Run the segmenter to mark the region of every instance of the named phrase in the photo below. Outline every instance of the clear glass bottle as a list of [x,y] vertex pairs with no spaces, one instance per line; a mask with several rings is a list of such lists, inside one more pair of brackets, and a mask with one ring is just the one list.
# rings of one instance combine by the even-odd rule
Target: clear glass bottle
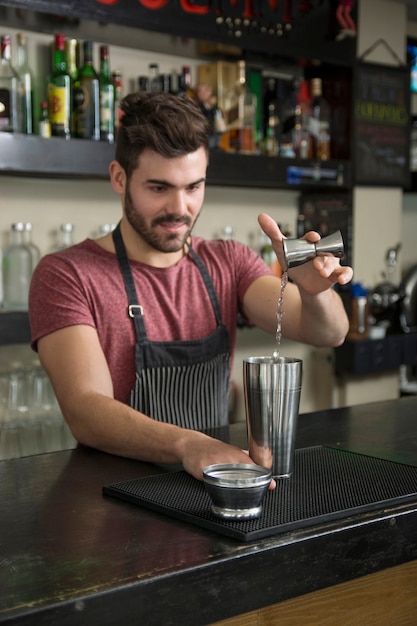
[[74,244],[73,237],[74,228],[73,224],[69,223],[61,224],[59,231],[59,240],[58,245],[53,248],[53,251],[59,251],[69,247]]
[[312,97],[311,104],[311,115],[309,121],[309,130],[313,139],[314,149],[314,158],[321,160],[326,160],[330,159],[331,153],[330,147],[331,135],[331,113],[329,104],[322,95],[322,80],[319,78],[313,78],[311,82],[311,93]]
[[26,134],[33,134],[33,86],[32,73],[28,61],[27,38],[26,34],[22,33],[17,33],[17,63],[15,68],[19,78],[21,93],[22,114],[21,125],[22,132]]
[[3,308],[6,310],[28,310],[28,303],[29,290],[32,274],[32,254],[30,249],[24,242],[24,233],[25,227],[23,222],[19,222],[11,225],[9,246],[5,249],[3,259]]
[[49,118],[48,101],[42,101],[40,105],[40,112],[38,124],[38,132],[41,137],[47,138],[51,138],[51,126]]
[[99,87],[100,117],[100,139],[104,141],[113,142],[115,137],[115,86],[110,76],[109,57],[109,47],[103,44],[100,48],[100,64]]
[[32,236],[33,228],[32,223],[26,222],[24,225],[24,231],[23,240],[25,244],[29,249],[31,253],[32,259],[32,273],[39,261],[41,256],[40,250],[37,245],[33,241]]
[[95,140],[100,140],[100,107],[99,84],[99,78],[94,68],[93,61],[93,45],[91,41],[84,41],[83,46],[83,53],[84,61],[74,85],[73,102],[73,117],[74,137]]
[[159,65],[156,63],[150,63],[148,67],[149,69],[149,91],[154,92],[161,91],[162,87],[161,85],[161,81],[159,73]]
[[67,70],[65,48],[65,36],[62,34],[56,34],[55,39],[53,65],[52,72],[49,78],[48,87],[48,102],[52,136],[56,136],[70,138],[71,134],[72,87],[71,82],[71,78]]
[[11,63],[11,37],[5,34],[1,39],[0,79],[0,131],[15,132],[20,132],[20,108],[21,104],[19,96],[19,78],[17,73]]
[[257,99],[255,95],[249,91],[246,81],[246,66],[245,61],[239,61],[238,66],[239,78],[231,91],[227,94],[225,102],[225,115],[227,130],[222,136],[221,147],[227,151],[248,154],[255,154],[257,150],[256,143],[256,121]]

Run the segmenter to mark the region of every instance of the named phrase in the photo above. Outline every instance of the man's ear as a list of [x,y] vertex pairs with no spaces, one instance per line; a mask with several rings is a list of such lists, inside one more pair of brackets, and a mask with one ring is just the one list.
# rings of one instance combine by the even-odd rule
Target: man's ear
[[110,180],[112,186],[115,193],[120,194],[124,194],[126,187],[126,175],[125,171],[117,160],[113,160],[110,164],[109,168]]

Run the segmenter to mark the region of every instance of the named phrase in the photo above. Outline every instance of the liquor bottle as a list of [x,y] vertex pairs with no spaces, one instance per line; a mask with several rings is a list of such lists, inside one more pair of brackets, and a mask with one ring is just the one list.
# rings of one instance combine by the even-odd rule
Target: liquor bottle
[[161,81],[159,73],[159,65],[156,63],[150,63],[148,67],[149,69],[149,83],[148,88],[150,92],[154,92],[161,91]]
[[114,70],[112,73],[112,78],[115,88],[115,132],[117,136],[117,130],[119,126],[119,117],[121,114],[120,103],[123,97],[123,84],[122,73],[118,70]]
[[59,240],[58,245],[54,247],[52,251],[59,251],[69,247],[73,245],[73,234],[74,228],[73,224],[69,223],[61,224],[59,232]]
[[28,310],[28,303],[29,290],[32,274],[32,255],[29,247],[25,244],[23,239],[25,226],[23,222],[19,222],[11,225],[10,238],[10,243],[4,252],[3,261],[3,308],[7,310]]
[[268,156],[277,156],[279,152],[279,120],[276,79],[272,78],[269,78],[263,100],[263,113],[262,117],[263,139],[263,151]]
[[49,114],[51,126],[51,134],[54,136],[70,138],[71,134],[71,99],[72,93],[71,78],[67,70],[65,51],[65,36],[61,34],[56,34],[55,38],[53,66],[48,85],[48,94]]
[[149,86],[149,77],[145,75],[139,75],[138,78],[138,87],[139,91],[145,92],[149,92],[150,91]]
[[239,77],[233,89],[227,94],[225,102],[225,114],[227,130],[222,136],[221,147],[227,151],[248,154],[256,154],[256,119],[257,101],[256,96],[249,91],[246,82],[246,68],[245,61],[239,61],[238,65]]
[[48,103],[47,101],[42,101],[40,105],[40,114],[38,124],[38,132],[41,137],[47,138],[51,138],[51,126],[49,118]]
[[1,39],[0,81],[0,131],[15,132],[19,132],[20,128],[20,109],[19,86],[19,78],[11,63],[11,37],[5,34]]
[[162,73],[161,76],[161,87],[162,91],[166,93],[170,93],[171,91],[171,75],[168,73]]
[[279,118],[279,109],[277,97],[277,83],[276,79],[271,77],[267,79],[266,84],[265,91],[262,98],[262,128],[264,136],[265,137],[267,126],[268,128],[268,119],[275,108],[276,114]]
[[298,78],[294,78],[290,88],[289,94],[286,97],[282,106],[281,117],[280,154],[280,156],[290,158],[295,158],[296,156],[294,141],[297,141],[297,132],[301,125],[301,109],[298,100],[298,94],[300,82]]
[[33,230],[32,223],[28,222],[24,224],[23,242],[29,249],[31,253],[32,261],[32,273],[39,261],[41,256],[40,250],[37,245],[33,242],[32,238],[32,234]]
[[111,78],[109,64],[109,47],[103,44],[100,48],[100,64],[99,87],[100,117],[100,139],[109,142],[113,142],[115,137],[115,86]]
[[196,97],[195,92],[192,87],[191,80],[191,71],[190,66],[187,65],[182,67],[181,73],[179,77],[178,88],[178,95],[187,95],[193,99]]
[[322,82],[320,78],[314,78],[311,82],[311,92],[312,96],[311,107],[311,115],[309,121],[309,129],[313,138],[314,148],[314,158],[322,160],[326,160],[330,159],[331,118],[330,106],[324,98],[322,94]]
[[66,56],[67,70],[73,82],[77,80],[78,76],[80,61],[80,49],[79,40],[72,38],[66,40],[65,45],[65,52]]
[[95,140],[100,140],[100,110],[99,87],[99,79],[93,65],[93,45],[91,41],[84,41],[83,46],[83,64],[79,71],[78,77],[74,84],[73,105],[73,117],[74,137]]
[[19,78],[21,93],[22,115],[22,132],[26,134],[33,134],[33,87],[32,74],[28,62],[27,39],[26,35],[23,33],[17,33],[17,63],[15,68]]

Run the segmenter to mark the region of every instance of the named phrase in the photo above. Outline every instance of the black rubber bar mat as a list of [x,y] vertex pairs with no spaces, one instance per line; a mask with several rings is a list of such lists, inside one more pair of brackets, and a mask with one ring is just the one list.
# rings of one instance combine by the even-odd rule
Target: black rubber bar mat
[[184,471],[160,474],[143,478],[129,480],[104,486],[103,493],[170,516],[217,532],[241,541],[249,541],[330,521],[381,509],[387,506],[417,501],[417,467],[412,466],[329,447],[319,446],[296,450],[293,476],[288,479],[277,480],[277,489],[268,492],[263,501],[263,511],[258,519],[235,521],[218,519],[211,512],[211,502],[203,484]]

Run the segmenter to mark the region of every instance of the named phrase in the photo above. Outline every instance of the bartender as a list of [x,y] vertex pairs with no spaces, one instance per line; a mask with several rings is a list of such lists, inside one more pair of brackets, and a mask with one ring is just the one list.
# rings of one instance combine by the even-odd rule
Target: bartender
[[[161,93],[133,93],[124,98],[115,156],[109,167],[111,186],[120,199],[123,214],[115,231],[95,240],[88,239],[69,248],[43,257],[35,271],[31,286],[29,308],[33,347],[49,376],[63,414],[78,442],[117,455],[157,463],[180,464],[196,478],[201,478],[203,468],[211,464],[251,462],[245,451],[210,436],[207,431],[227,424],[231,360],[234,353],[237,315],[275,335],[281,281],[252,249],[236,241],[206,240],[191,234],[203,206],[208,159],[208,122],[192,98]],[[318,346],[339,346],[348,332],[348,321],[341,299],[332,286],[350,282],[353,271],[332,257],[319,257],[290,271],[291,280],[284,292],[282,331],[285,337]],[[273,219],[263,213],[258,222],[271,240],[279,260],[283,263],[282,234]],[[305,236],[314,243],[321,237],[312,231]]]

